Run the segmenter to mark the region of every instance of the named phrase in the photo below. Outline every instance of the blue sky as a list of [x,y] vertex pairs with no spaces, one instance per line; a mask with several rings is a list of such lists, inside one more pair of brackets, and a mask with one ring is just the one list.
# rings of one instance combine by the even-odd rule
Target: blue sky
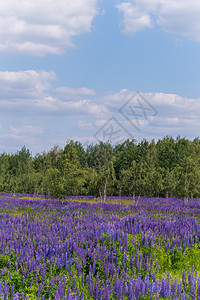
[[157,140],[167,135],[180,135],[191,139],[199,136],[200,92],[200,6],[199,0],[139,0],[135,1],[73,0],[44,1],[30,0],[22,3],[15,0],[2,4],[0,15],[0,86],[1,90],[0,101],[0,152],[15,152],[24,145],[35,154],[44,150],[48,151],[55,145],[64,146],[69,139],[78,140],[85,144],[108,140],[112,143],[120,142],[127,138]]

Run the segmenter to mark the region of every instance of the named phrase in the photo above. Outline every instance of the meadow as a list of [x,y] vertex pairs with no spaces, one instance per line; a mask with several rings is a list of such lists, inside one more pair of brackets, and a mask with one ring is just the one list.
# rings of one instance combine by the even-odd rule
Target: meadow
[[0,299],[56,299],[74,299],[79,300],[86,299],[90,300],[95,299],[125,299],[129,300],[138,299],[181,299],[195,299],[200,300],[200,199],[189,199],[188,203],[184,203],[183,199],[141,198],[138,203],[128,198],[122,198],[112,197],[104,203],[91,197],[75,197],[62,200],[50,199],[37,195],[8,194],[0,193]]

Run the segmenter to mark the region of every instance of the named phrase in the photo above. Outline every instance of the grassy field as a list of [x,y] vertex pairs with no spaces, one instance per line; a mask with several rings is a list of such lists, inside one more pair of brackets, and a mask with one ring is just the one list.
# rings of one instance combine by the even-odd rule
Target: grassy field
[[141,198],[137,206],[131,199],[123,198],[119,199],[115,198],[108,199],[106,203],[90,198],[80,198],[66,199],[61,201],[37,196],[2,194],[0,198],[0,299],[128,299],[200,299],[200,201],[197,199],[189,200],[187,206],[182,199],[159,199]]

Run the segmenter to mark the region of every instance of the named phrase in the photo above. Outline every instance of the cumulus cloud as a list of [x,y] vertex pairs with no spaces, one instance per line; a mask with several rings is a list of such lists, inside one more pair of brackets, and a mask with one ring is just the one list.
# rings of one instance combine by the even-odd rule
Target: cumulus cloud
[[170,33],[174,34],[178,34],[184,36],[189,39],[200,42],[200,2],[196,0],[187,1],[185,0],[133,0],[131,1],[121,2],[117,7],[119,11],[123,14],[123,19],[122,24],[123,28],[122,31],[124,34],[131,35],[135,34],[137,31],[152,27],[154,22],[153,20],[164,30]]
[[78,125],[81,130],[94,130],[94,128],[95,128],[93,123],[86,122],[81,120],[79,120],[78,123]]
[[[52,84],[57,78],[55,73],[51,71],[42,71],[28,70],[30,71],[8,72],[9,71],[0,72],[0,87],[1,91],[0,98],[0,107],[1,109],[0,113],[9,112],[15,114],[26,112],[30,115],[37,113],[39,114],[48,115],[52,113],[56,116],[62,115],[67,116],[72,114],[83,115],[100,115],[105,113],[106,109],[104,105],[95,103],[92,99],[87,99],[87,97],[95,96],[95,91],[84,87],[80,88],[61,87],[54,90]],[[50,92],[51,88],[56,96],[52,96],[52,91]]]
[[[191,99],[174,94],[154,93],[141,93],[142,100],[137,101],[136,93],[132,92],[133,91],[123,89],[117,93],[109,93],[97,100],[101,103],[103,101],[109,112],[107,119],[108,120],[111,114],[124,126],[136,139],[136,140],[158,138],[168,135],[176,136],[180,134],[189,138],[199,136],[199,130],[200,122],[199,118],[200,110],[200,99]],[[104,118],[99,118],[98,123],[99,127],[106,123]]]
[[40,135],[44,133],[44,129],[41,127],[29,125],[28,125],[21,127],[17,127],[17,128],[13,126],[10,126],[10,131],[12,134],[19,135]]
[[136,140],[158,138],[168,135],[178,136],[178,134],[192,138],[199,135],[199,131],[200,121],[199,117],[200,111],[200,99],[195,99],[185,98],[175,94],[153,93],[141,93],[139,100],[131,90],[123,89],[116,93],[110,92],[100,96],[93,90],[86,87],[75,88],[67,87],[62,87],[54,88],[54,82],[57,78],[55,72],[51,72],[28,70],[30,71],[12,72],[0,72],[0,86],[1,90],[0,99],[0,112],[2,128],[0,132],[1,144],[0,149],[4,150],[9,148],[18,149],[25,145],[36,152],[48,149],[56,144],[64,145],[67,138],[79,137],[86,141],[95,142],[100,139],[105,142],[107,138],[112,138],[112,134],[116,132],[119,138],[113,141],[120,141],[127,138],[135,138]]
[[10,0],[1,2],[0,17],[0,52],[12,52],[40,56],[47,54],[59,54],[64,52],[68,48],[74,46],[72,41],[73,37],[85,33],[90,32],[92,27],[92,22],[97,13],[97,0],[79,0],[75,1],[67,0],[59,0],[55,1],[49,0],[36,0],[22,1]]
[[168,32],[182,35],[189,39],[200,42],[200,2],[197,0],[193,0],[189,2],[184,0],[175,0],[177,1],[168,0],[167,3],[163,3],[160,10],[158,17],[158,23],[164,30]]
[[22,99],[23,98],[32,98],[37,97],[44,94],[42,93],[51,86],[52,82],[56,80],[56,74],[52,71],[47,72],[42,70],[41,71],[29,70],[27,71],[12,72],[4,71],[0,71],[0,88],[1,92],[0,97],[1,100],[6,99],[10,99],[10,100],[18,98]]
[[129,35],[131,35],[142,29],[146,28],[150,28],[152,27],[151,20],[149,14],[142,10],[139,6],[135,6],[131,3],[129,2],[126,2],[119,4],[117,7],[121,13],[122,12],[124,14],[124,18],[122,22],[121,21],[122,25],[123,29],[122,28],[122,33]]
[[81,88],[62,87],[58,87],[60,88],[56,88],[56,92],[59,93],[60,96],[65,98],[76,97],[81,98],[79,97],[95,96],[96,94],[96,92],[94,90],[83,87]]

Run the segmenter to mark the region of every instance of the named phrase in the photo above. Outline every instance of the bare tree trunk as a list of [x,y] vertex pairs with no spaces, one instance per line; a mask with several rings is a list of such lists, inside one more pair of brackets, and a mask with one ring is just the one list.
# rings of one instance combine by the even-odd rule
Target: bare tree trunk
[[101,202],[102,204],[102,196],[101,189],[99,189],[99,193]]
[[132,203],[134,206],[135,202],[135,192],[133,192],[132,199]]
[[[188,204],[188,200],[187,189],[187,180],[185,179],[184,185],[185,189],[185,193],[186,197],[184,197],[184,204],[187,205]],[[189,185],[188,184],[188,186],[189,186]]]
[[120,185],[119,196],[120,198],[121,196],[122,187]]
[[187,205],[188,203],[188,197],[184,197],[184,204]]
[[138,204],[140,199],[140,195],[139,195],[136,202],[136,207]]
[[106,202],[106,198],[107,190],[107,181],[104,186],[104,204]]

